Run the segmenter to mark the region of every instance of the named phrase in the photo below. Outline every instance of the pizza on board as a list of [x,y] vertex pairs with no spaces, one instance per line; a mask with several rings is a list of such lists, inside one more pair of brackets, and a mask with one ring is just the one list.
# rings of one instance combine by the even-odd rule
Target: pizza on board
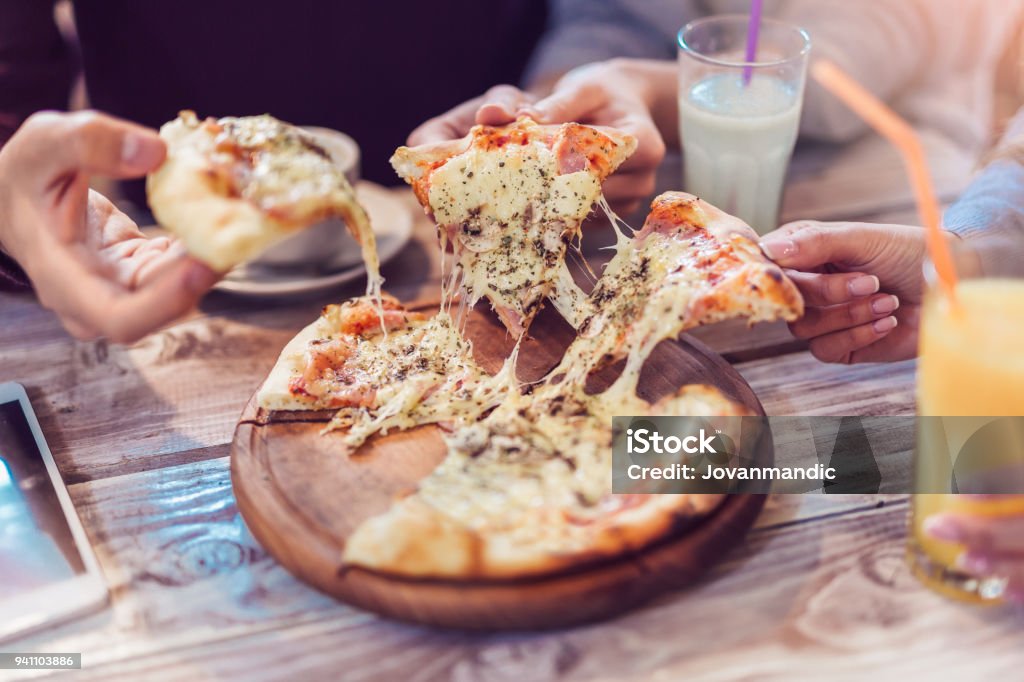
[[379,292],[380,280],[374,236],[365,210],[360,206],[340,164],[308,132],[268,115],[199,119],[193,111],[182,111],[177,118],[160,127],[160,135],[168,145],[166,162],[146,179],[149,204],[158,223],[179,237],[188,251],[217,271],[225,271],[252,258],[277,241],[329,218],[341,218],[362,248],[368,271],[368,292]]
[[622,132],[572,123],[541,125],[525,117],[504,127],[476,126],[462,139],[412,148],[400,147],[390,160],[397,173],[412,186],[419,201],[437,224],[443,250],[450,243],[454,254],[455,274],[468,307],[485,297],[515,338],[522,336],[545,299],[550,299],[562,316],[575,327],[582,321],[580,306],[585,296],[575,283],[565,261],[567,247],[580,239],[580,226],[601,196],[601,183],[635,151],[636,139]]
[[[725,498],[706,494],[615,495],[611,490],[612,417],[618,414],[643,415],[742,416],[747,411],[710,386],[688,386],[652,405],[635,394],[641,366],[659,342],[699,325],[737,317],[751,321],[798,318],[804,307],[799,293],[778,267],[761,255],[743,223],[689,194],[670,192],[656,198],[644,227],[632,239],[621,234],[616,253],[588,300],[590,312],[564,358],[543,383],[526,392],[513,386],[493,410],[447,434],[448,457],[414,492],[356,529],[345,546],[344,562],[396,575],[454,579],[503,579],[540,575],[604,560],[647,547],[713,511]],[[628,361],[619,379],[605,392],[590,396],[585,389],[587,376],[606,362],[625,356]]]
[[[365,324],[359,342],[345,341],[341,365],[320,362],[317,347],[348,332],[336,325],[341,316],[330,311],[286,348],[258,398],[264,408],[289,409],[289,400],[308,407],[307,382],[336,385],[338,374],[365,387],[354,392],[372,399],[339,408],[333,424],[350,450],[378,431],[435,422],[446,425],[447,458],[410,493],[358,527],[346,542],[342,563],[396,576],[461,580],[522,578],[575,568],[643,549],[712,512],[724,498],[720,495],[613,495],[610,484],[612,430],[609,425],[614,414],[741,415],[747,412],[711,386],[688,386],[652,405],[636,396],[639,369],[658,343],[696,325],[737,317],[751,320],[794,319],[803,311],[801,297],[780,269],[761,255],[744,224],[688,194],[670,192],[657,198],[643,229],[630,238],[620,232],[615,255],[592,293],[577,303],[579,333],[560,364],[541,384],[526,388],[515,383],[515,354],[495,377],[489,377],[473,362],[471,350],[444,307],[433,319],[406,314],[384,334]],[[605,363],[626,356],[626,370],[608,391],[593,396],[585,392],[586,377]],[[409,372],[409,361],[394,348],[406,350],[416,366],[441,354],[440,364],[422,373]],[[388,299],[385,309],[395,314],[401,306]],[[375,311],[365,298],[359,303],[370,316]]]

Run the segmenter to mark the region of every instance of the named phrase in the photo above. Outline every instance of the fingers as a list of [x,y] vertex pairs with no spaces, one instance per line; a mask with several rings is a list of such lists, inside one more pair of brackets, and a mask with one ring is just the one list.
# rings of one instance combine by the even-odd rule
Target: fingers
[[1024,553],[1024,515],[1019,514],[1007,516],[990,517],[966,513],[947,512],[929,516],[924,523],[924,532],[937,539],[964,545],[970,550],[982,553]]
[[106,302],[108,307],[92,306],[91,310],[94,315],[101,315],[105,318],[99,328],[104,336],[117,343],[131,343],[177,319],[193,309],[203,295],[210,289],[220,276],[207,266],[193,259],[186,258],[170,265],[147,283],[131,293],[111,296]]
[[845,223],[822,223],[815,221],[799,221],[784,226],[762,238],[760,245],[765,254],[781,266],[801,270],[809,270],[830,263],[864,262],[872,257],[867,251],[871,241],[865,238],[865,233],[873,231],[873,226]]
[[[58,313],[70,333],[80,338],[103,336],[116,343],[130,343],[180,317],[193,308],[201,297],[213,286],[220,276],[203,264],[191,258],[178,258],[168,263],[133,290],[92,271],[70,253],[57,250],[46,262],[47,272],[42,272],[34,281],[43,283],[37,289],[41,302]],[[54,276],[54,272],[61,272],[61,277]]]
[[604,106],[608,100],[607,92],[596,83],[585,81],[569,82],[563,87],[557,87],[553,93],[529,107],[529,113],[540,123],[556,123],[585,120],[594,111]]
[[166,146],[154,130],[92,111],[83,111],[70,114],[43,112],[31,116],[16,133],[18,162],[25,172],[49,188],[58,180],[70,174],[85,173],[114,178],[129,178],[141,176],[161,165],[166,155]]
[[978,578],[993,578],[1006,581],[1005,591],[1002,596],[1008,602],[1019,604],[1024,604],[1024,554],[1016,553],[993,553],[974,550],[968,550],[961,553],[956,560],[956,567]]
[[870,323],[815,337],[809,343],[809,350],[815,357],[823,362],[850,363],[854,361],[854,354],[889,335],[898,325],[897,317],[887,316]]
[[437,143],[460,138],[464,136],[474,124],[476,111],[483,99],[478,97],[463,103],[446,112],[423,123],[410,134],[407,140],[407,145],[414,146]]
[[862,273],[845,273],[831,274],[805,273],[787,269],[786,274],[796,284],[809,306],[825,306],[846,303],[854,298],[867,296],[879,292],[880,282],[876,276]]
[[802,318],[790,324],[789,328],[796,337],[802,339],[811,339],[844,330],[859,327],[890,316],[899,306],[898,298],[887,293],[844,304],[824,307],[809,307]]
[[134,221],[127,215],[120,210],[108,199],[100,193],[89,189],[86,207],[86,234],[89,239],[95,242],[89,244],[98,250],[129,240],[144,237]]
[[407,141],[408,145],[415,146],[446,141],[464,137],[475,124],[492,125],[501,125],[514,121],[520,109],[532,101],[532,97],[527,93],[509,85],[500,85],[492,88],[483,95],[464,102],[448,111],[423,123],[410,134]]
[[113,272],[117,282],[130,289],[134,289],[147,281],[168,262],[180,258],[183,254],[175,250],[170,250],[171,242],[166,236],[149,239],[142,237],[125,241],[106,249],[103,256],[114,263]]
[[475,123],[483,125],[503,125],[513,122],[521,108],[528,105],[534,99],[518,88],[508,85],[500,85],[492,88],[485,94],[482,102],[475,114]]
[[957,558],[957,567],[979,577],[997,577],[1007,580],[1006,600],[1020,603],[1024,601],[1024,515],[998,516],[985,517],[966,513],[941,513],[927,517],[924,522],[924,533],[937,539],[964,545],[966,550]]

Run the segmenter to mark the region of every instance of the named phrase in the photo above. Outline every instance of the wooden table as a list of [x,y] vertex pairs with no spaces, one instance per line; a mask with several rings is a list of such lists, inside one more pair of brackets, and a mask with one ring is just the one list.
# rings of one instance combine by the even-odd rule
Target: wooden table
[[[197,314],[129,348],[73,341],[31,295],[0,295],[0,379],[24,382],[111,587],[112,607],[99,615],[1,646],[4,651],[83,652],[83,679],[314,679],[383,680],[708,679],[931,678],[1016,679],[1024,665],[1020,615],[1007,608],[979,609],[961,606],[932,594],[913,579],[904,561],[907,506],[906,496],[774,496],[746,541],[700,583],[617,619],[599,625],[543,634],[465,635],[390,622],[334,602],[293,579],[253,541],[237,513],[229,480],[228,447],[237,416],[287,340],[328,302],[359,293],[360,283],[318,301],[265,303],[211,294]],[[699,336],[730,358],[755,389],[769,414],[908,414],[913,412],[914,363],[845,367],[819,364],[777,324],[749,331],[734,324],[701,331]],[[800,150],[787,195],[786,216],[913,221],[912,205],[897,158],[875,140],[844,149],[814,148]],[[410,247],[384,269],[390,291],[405,300],[435,295],[437,274],[432,228],[421,219]],[[940,139],[928,141],[941,195],[950,199],[964,187],[972,162]]]

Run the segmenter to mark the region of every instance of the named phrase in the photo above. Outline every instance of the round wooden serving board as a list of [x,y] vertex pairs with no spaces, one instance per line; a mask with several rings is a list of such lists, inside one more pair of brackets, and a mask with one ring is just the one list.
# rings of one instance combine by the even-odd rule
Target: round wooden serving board
[[[252,400],[246,408],[235,431],[231,454],[232,480],[238,507],[255,538],[297,578],[343,601],[397,619],[460,629],[486,630],[541,629],[567,626],[605,618],[628,609],[662,592],[691,584],[745,534],[764,504],[764,495],[732,495],[710,516],[642,552],[576,570],[528,580],[461,582],[399,578],[355,567],[342,570],[341,557],[346,537],[364,520],[385,511],[399,493],[411,491],[447,454],[437,427],[428,426],[372,439],[351,457],[345,453],[334,436],[319,433],[330,416],[322,413],[264,413]],[[712,384],[760,415],[764,411],[748,384],[727,362],[694,340],[685,337],[679,342],[663,342],[648,360],[641,377],[640,395],[652,401],[688,383]],[[553,312],[544,310],[534,323],[520,353],[519,377],[524,380],[538,379],[556,365],[575,332]],[[514,344],[492,315],[473,312],[466,327],[477,359],[489,371],[496,371]],[[594,388],[604,388],[614,379],[621,367],[612,367],[592,377]]]

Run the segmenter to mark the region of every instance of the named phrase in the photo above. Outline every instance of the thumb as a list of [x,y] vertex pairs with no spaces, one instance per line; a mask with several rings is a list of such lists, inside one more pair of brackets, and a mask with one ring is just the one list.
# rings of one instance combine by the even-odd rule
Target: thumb
[[501,85],[490,88],[483,97],[479,108],[475,114],[475,123],[483,125],[503,125],[514,121],[518,110],[529,102],[531,98],[527,93],[515,87],[507,85]]
[[760,247],[767,256],[781,266],[801,270],[807,270],[819,267],[828,263],[839,263],[862,260],[861,256],[865,246],[863,237],[843,223],[822,223],[815,221],[799,221],[782,226],[777,230],[766,235],[760,241]]
[[97,112],[84,111],[71,114],[48,112],[34,116],[26,124],[21,148],[27,154],[29,166],[43,172],[38,176],[48,183],[54,178],[70,173],[94,174],[112,178],[129,178],[142,176],[159,166],[166,157],[166,145],[154,130]]
[[558,123],[583,120],[591,113],[607,103],[606,94],[602,88],[592,82],[576,81],[563,85],[557,86],[555,91],[547,97],[537,102],[529,108],[529,112],[539,123]]

